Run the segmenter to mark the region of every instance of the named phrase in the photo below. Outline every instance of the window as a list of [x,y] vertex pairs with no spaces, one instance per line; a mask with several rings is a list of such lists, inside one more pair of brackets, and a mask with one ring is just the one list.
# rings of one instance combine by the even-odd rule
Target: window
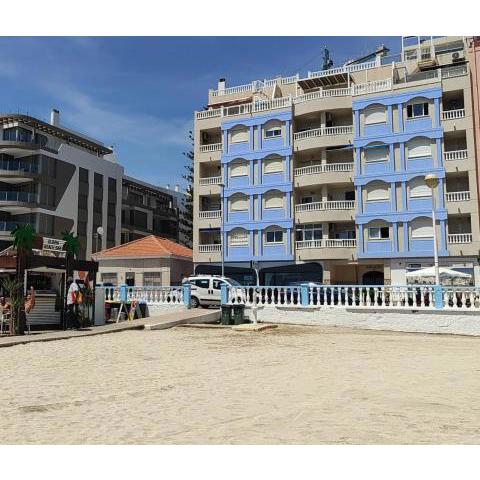
[[45,203],[49,206],[54,207],[56,204],[56,190],[55,186],[47,185],[45,189],[46,194],[45,195]]
[[367,201],[382,201],[389,200],[390,197],[389,192],[388,185],[384,183],[377,182],[373,182],[367,186]]
[[265,174],[274,173],[279,173],[283,172],[283,159],[279,157],[278,158],[274,158],[266,159],[264,162],[264,172]]
[[78,221],[77,228],[77,235],[80,236],[86,236],[87,230],[87,222],[83,221]]
[[411,222],[411,234],[412,238],[433,238],[433,228],[432,219],[424,217],[415,219]]
[[77,206],[81,209],[83,209],[87,210],[88,208],[88,196],[84,194],[79,194],[78,199],[79,205]]
[[407,118],[412,119],[410,118],[415,118],[428,116],[428,102],[422,102],[420,103],[416,103],[408,105],[407,106]]
[[419,138],[414,138],[410,140],[407,144],[408,152],[408,158],[428,157],[432,155],[431,148],[431,140],[427,138],[423,137],[417,137]]
[[245,195],[240,195],[234,195],[230,200],[230,211],[248,211],[248,197]]
[[355,199],[355,191],[353,190],[351,191],[346,191],[344,196],[346,201],[354,201]]
[[193,283],[194,285],[200,288],[204,288],[208,289],[209,288],[210,280],[208,279],[196,279],[198,280],[194,280]]
[[48,143],[48,139],[46,136],[36,133],[35,132],[34,138],[34,142],[42,147],[46,146]]
[[230,133],[231,139],[231,143],[237,143],[248,142],[249,140],[249,129],[245,127],[237,127],[233,129],[232,129]]
[[276,208],[284,208],[284,198],[283,193],[276,191],[272,192],[267,192],[265,195],[265,200],[264,207],[265,209]]
[[305,196],[301,198],[301,204],[309,204],[313,203],[313,196]]
[[270,231],[266,232],[265,241],[265,243],[270,244],[274,244],[283,243],[283,231],[281,230],[277,230],[273,231]]
[[410,196],[412,198],[416,198],[431,197],[432,193],[431,189],[427,186],[423,177],[416,177],[409,182]]
[[221,285],[226,283],[222,281],[217,279],[213,279],[212,284],[212,288],[216,290],[221,290]]
[[374,240],[381,240],[388,239],[390,238],[389,227],[371,227],[368,229],[369,235],[369,239]]
[[233,230],[229,235],[229,245],[232,246],[248,246],[249,244],[249,232],[246,231],[241,229],[236,229],[238,230]]
[[322,239],[322,224],[306,224],[298,227],[296,231],[296,241],[305,241],[318,240]]
[[94,199],[94,212],[101,213],[102,213],[102,200],[100,199]]
[[79,170],[79,181],[87,184],[89,183],[89,179],[88,170],[80,167]]
[[112,284],[114,286],[118,285],[117,284],[117,273],[102,273],[101,275],[101,279],[102,283]]
[[94,185],[98,187],[103,187],[103,175],[96,173],[94,175]]
[[229,167],[230,173],[230,177],[248,176],[249,172],[248,171],[248,163],[244,161],[236,161],[231,163]]
[[269,138],[280,137],[282,136],[282,131],[281,127],[277,126],[275,126],[265,130],[265,138]]
[[144,272],[143,277],[143,285],[146,286],[162,286],[162,273],[160,272]]
[[370,106],[365,110],[365,124],[367,125],[383,123],[386,123],[387,119],[385,107],[381,105],[376,105]]
[[389,154],[389,150],[387,146],[383,145],[373,146],[365,148],[364,153],[365,151],[365,161],[368,163],[380,162],[384,162],[388,160]]

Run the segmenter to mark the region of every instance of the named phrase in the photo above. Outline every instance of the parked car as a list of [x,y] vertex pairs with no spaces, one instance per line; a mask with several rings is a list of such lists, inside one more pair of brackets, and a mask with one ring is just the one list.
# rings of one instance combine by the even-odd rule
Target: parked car
[[200,275],[189,277],[183,280],[182,284],[189,283],[191,286],[191,307],[194,308],[200,307],[207,308],[210,306],[219,306],[221,299],[221,285],[225,284],[230,287],[243,287],[240,283],[230,278],[226,277],[210,275]]

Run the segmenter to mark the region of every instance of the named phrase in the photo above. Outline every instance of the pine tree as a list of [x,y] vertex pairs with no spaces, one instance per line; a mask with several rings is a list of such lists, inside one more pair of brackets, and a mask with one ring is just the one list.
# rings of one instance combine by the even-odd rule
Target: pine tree
[[181,176],[187,182],[186,195],[182,211],[179,218],[180,224],[180,232],[183,237],[185,245],[191,248],[193,244],[193,201],[194,167],[194,137],[192,131],[189,131],[188,136],[191,143],[191,149],[187,152],[182,153],[186,157],[187,161],[184,167],[186,172]]

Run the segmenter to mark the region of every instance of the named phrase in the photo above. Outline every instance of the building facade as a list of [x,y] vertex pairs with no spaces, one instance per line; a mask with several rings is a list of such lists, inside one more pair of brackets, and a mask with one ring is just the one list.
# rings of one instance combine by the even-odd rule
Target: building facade
[[[209,90],[208,107],[195,113],[194,263],[199,270],[217,272],[222,259],[230,273],[246,271],[252,260],[258,263],[263,283],[277,285],[308,279],[332,284],[377,283],[405,284],[407,271],[433,264],[433,209],[440,264],[469,272],[480,283],[478,260],[480,248],[477,177],[472,94],[470,39],[460,37],[422,38],[402,38],[402,53],[393,56],[383,47],[371,55],[336,68],[227,88],[224,80],[219,81],[218,90]],[[433,191],[425,184],[425,176],[431,174],[438,178],[438,185]]]
[[179,241],[179,232],[180,192],[171,190],[156,186],[128,176],[124,176],[122,182],[121,244],[122,244],[151,235],[155,235],[170,239],[176,242]]
[[[78,235],[80,242],[80,258],[89,259],[92,253],[98,249],[112,247],[120,242],[120,224],[123,168],[116,163],[113,151],[98,141],[68,129],[60,125],[60,116],[58,110],[52,110],[49,123],[27,115],[13,114],[0,114],[0,248],[5,248],[12,244],[11,231],[18,224],[31,223],[35,228],[36,232],[45,237],[61,238],[64,231],[72,231]],[[102,226],[104,230],[103,236],[97,236],[97,229]]]

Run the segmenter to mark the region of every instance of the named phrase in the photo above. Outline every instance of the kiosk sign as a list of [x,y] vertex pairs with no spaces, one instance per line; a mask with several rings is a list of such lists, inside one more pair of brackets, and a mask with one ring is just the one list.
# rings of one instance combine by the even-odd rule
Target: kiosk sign
[[43,245],[42,250],[45,251],[55,252],[59,253],[64,251],[64,247],[66,241],[57,239],[44,237],[43,240]]

